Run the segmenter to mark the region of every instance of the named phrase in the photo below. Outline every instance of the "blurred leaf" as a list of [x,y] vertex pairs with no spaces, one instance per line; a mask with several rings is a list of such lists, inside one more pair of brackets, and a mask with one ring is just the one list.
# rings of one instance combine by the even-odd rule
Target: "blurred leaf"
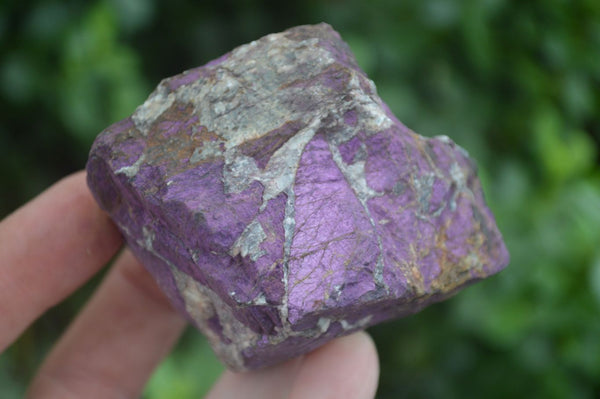
[[11,370],[14,366],[9,362],[9,358],[5,356],[0,356],[0,370],[3,372],[0,372],[0,392],[3,399],[15,399],[22,398],[25,392],[24,387],[15,380],[10,378],[10,373],[6,372]]
[[58,39],[64,28],[68,23],[69,17],[67,7],[61,2],[53,1],[41,2],[32,7],[30,14],[28,17],[26,31],[30,37],[37,41],[48,43]]
[[4,96],[14,102],[23,103],[31,100],[35,86],[35,75],[31,63],[19,54],[14,54],[10,57],[8,57],[1,61],[0,78],[0,87]]
[[176,351],[169,355],[165,361],[155,371],[146,388],[144,397],[148,399],[162,399],[197,398],[204,397],[210,389],[224,369],[210,348],[205,338],[190,327],[181,342]]
[[494,62],[493,55],[493,44],[486,13],[485,2],[476,0],[468,2],[469,6],[463,8],[462,22],[461,26],[464,40],[466,44],[466,49],[470,59],[476,65],[476,70],[486,75],[490,72]]
[[110,0],[110,4],[116,11],[119,23],[119,25],[123,31],[130,33],[134,32],[144,27],[151,22],[154,16],[155,8],[155,0]]
[[63,52],[63,75],[60,83],[63,88],[60,94],[63,121],[77,138],[88,145],[100,130],[132,113],[149,92],[140,75],[138,64],[135,54],[128,48],[118,43],[116,18],[112,9],[103,2],[98,2],[89,12],[84,19],[69,32]]
[[535,149],[544,171],[549,180],[556,183],[572,178],[590,170],[594,163],[596,154],[594,145],[588,135],[578,130],[566,130],[557,111],[551,107],[546,106],[541,108],[536,115],[534,120],[533,131],[535,139]]
[[569,113],[576,120],[580,120],[585,116],[593,112],[594,104],[592,89],[593,85],[586,77],[574,72],[566,77],[563,84],[563,95],[565,106]]
[[369,43],[363,38],[359,36],[355,35],[349,35],[344,38],[349,45],[353,52],[356,57],[358,64],[365,72],[368,75],[372,74],[376,62],[376,58],[373,50],[373,46]]
[[595,298],[597,302],[599,311],[600,311],[600,254],[599,252],[594,260],[590,269],[590,275],[589,279],[590,283],[590,287]]
[[421,18],[426,24],[434,28],[447,28],[456,24],[459,18],[460,8],[457,2],[441,0],[420,1],[422,7]]

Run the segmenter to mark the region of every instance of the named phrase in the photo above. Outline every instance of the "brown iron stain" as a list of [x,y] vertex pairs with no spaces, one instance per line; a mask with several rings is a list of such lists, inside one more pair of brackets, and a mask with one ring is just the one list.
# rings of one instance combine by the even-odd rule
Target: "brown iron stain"
[[300,130],[305,127],[305,123],[298,121],[288,121],[279,127],[268,132],[260,137],[246,141],[238,146],[239,150],[245,155],[253,158],[256,162],[259,168],[264,169],[274,153],[280,148],[292,137]]
[[[183,172],[194,166],[189,164],[189,159],[197,148],[201,147],[205,142],[223,140],[218,134],[210,131],[200,123],[199,117],[194,115],[194,106],[190,103],[182,103],[176,101],[157,118],[148,129],[148,135],[143,138],[145,143],[144,150],[145,164],[153,166],[162,166],[166,170],[172,171],[171,176]],[[128,130],[127,139],[136,138],[142,138],[142,133],[138,130],[134,128]],[[213,161],[209,158],[198,163]]]

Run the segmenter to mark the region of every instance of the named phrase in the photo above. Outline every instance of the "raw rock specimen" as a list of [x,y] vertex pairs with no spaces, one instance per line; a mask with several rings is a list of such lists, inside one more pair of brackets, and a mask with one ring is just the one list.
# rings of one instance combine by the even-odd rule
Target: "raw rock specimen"
[[208,337],[216,353],[233,370],[260,368],[305,353],[333,338],[393,318],[413,313],[430,303],[444,299],[469,283],[498,272],[508,263],[508,253],[484,199],[474,164],[463,150],[446,137],[426,138],[416,135],[396,119],[376,93],[375,86],[358,66],[348,47],[328,24],[301,26],[251,42],[203,66],[164,80],[135,114],[103,131],[94,143],[87,167],[89,184],[97,200],[119,226],[133,252],[151,272],[174,305]]

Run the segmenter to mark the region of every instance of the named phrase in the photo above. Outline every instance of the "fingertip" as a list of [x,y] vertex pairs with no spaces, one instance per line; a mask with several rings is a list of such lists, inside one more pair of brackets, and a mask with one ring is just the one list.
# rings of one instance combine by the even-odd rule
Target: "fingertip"
[[243,398],[248,399],[271,399],[288,398],[296,377],[302,366],[305,357],[298,357],[277,365],[262,369],[245,372],[234,372],[226,370],[212,388],[205,399]]
[[360,398],[373,398],[375,397],[378,385],[380,372],[380,367],[378,353],[375,343],[371,336],[364,331],[354,334],[359,338],[358,346],[360,350],[365,373],[363,379],[365,385],[365,389]]
[[379,368],[377,352],[372,339],[367,333],[363,331],[335,339],[316,350],[304,356],[290,360],[282,364],[264,369],[242,373],[224,372],[209,394],[206,398],[259,398],[264,399],[275,398],[318,399],[329,398],[360,399],[374,398],[379,376]]
[[[62,260],[63,267],[54,267],[55,272],[64,275],[60,282],[63,287],[57,291],[70,291],[75,284],[70,276],[75,276],[81,280],[80,274],[85,274],[82,280],[86,280],[115,255],[123,243],[123,237],[109,215],[100,208],[88,187],[85,171],[79,171],[63,178],[34,201],[39,200],[36,205],[35,220],[47,220],[43,233],[48,236],[57,235],[56,242],[53,247],[56,258]],[[51,218],[62,220],[60,226],[52,226]],[[49,301],[49,305],[54,305],[56,301]],[[33,228],[28,229],[30,236]]]
[[93,238],[87,241],[86,256],[93,257],[106,253],[114,254],[123,242],[123,238],[117,227],[107,213],[101,209],[92,194],[87,184],[87,174],[84,170],[68,176],[63,179],[64,185],[64,192],[71,192],[67,200],[71,202],[66,206],[70,206],[74,212],[80,212],[80,218],[81,222],[80,226],[82,234],[88,235]]
[[293,386],[291,398],[335,398],[362,399],[373,398],[376,392],[379,375],[379,363],[375,345],[371,337],[363,331],[362,331],[334,340],[306,356]]

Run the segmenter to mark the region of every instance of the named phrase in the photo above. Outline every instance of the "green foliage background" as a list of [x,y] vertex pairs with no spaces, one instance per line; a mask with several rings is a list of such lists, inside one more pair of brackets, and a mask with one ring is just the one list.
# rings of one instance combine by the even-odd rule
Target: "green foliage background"
[[[600,396],[600,172],[598,150],[600,139],[600,2],[593,0],[509,0],[325,1],[246,1],[190,2],[179,0],[11,1],[0,2],[0,217],[8,213],[65,174],[83,168],[93,137],[106,126],[130,114],[162,78],[208,62],[235,46],[294,25],[327,21],[348,41],[363,68],[377,84],[380,95],[407,126],[424,135],[446,134],[468,150],[478,162],[486,194],[513,257],[506,271],[412,317],[371,328],[380,352],[382,373],[378,398],[439,398],[495,397],[591,398]],[[97,278],[37,322],[0,359],[0,397],[19,398],[40,361],[97,284]],[[156,371],[145,392],[147,398],[201,397],[222,370],[200,335],[189,330],[171,355]]]

